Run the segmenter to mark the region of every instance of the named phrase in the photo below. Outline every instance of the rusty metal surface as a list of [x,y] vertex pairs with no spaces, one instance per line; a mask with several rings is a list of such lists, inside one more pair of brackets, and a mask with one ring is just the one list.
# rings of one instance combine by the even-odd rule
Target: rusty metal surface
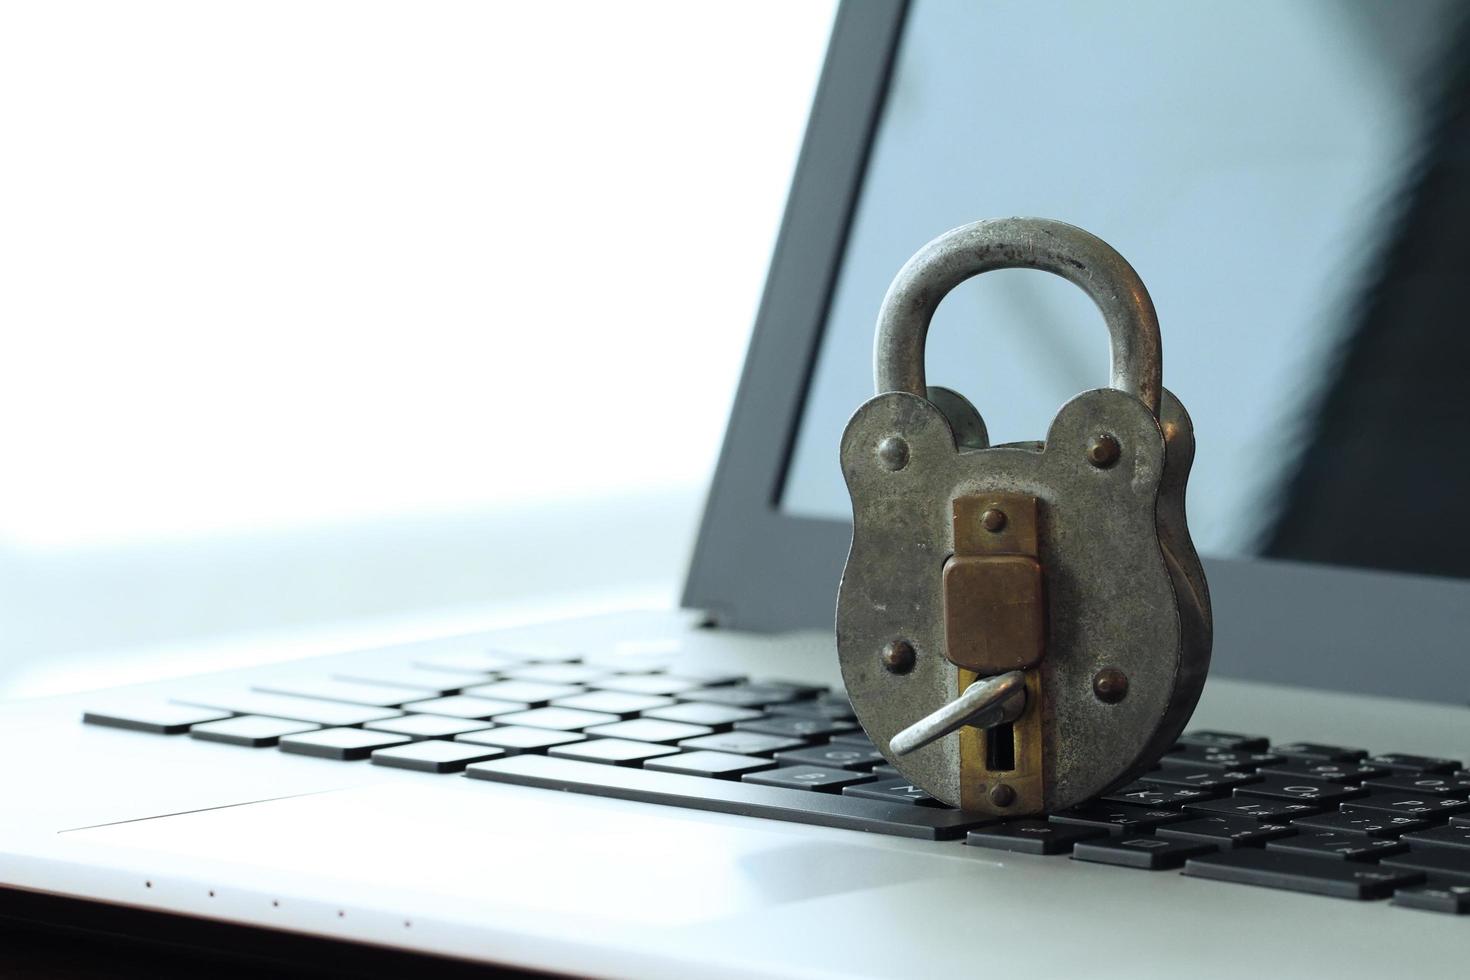
[[[1033,813],[1079,803],[1135,775],[1155,759],[1185,724],[1205,678],[1210,640],[1209,594],[1185,524],[1183,498],[1193,451],[1193,431],[1179,401],[1160,387],[1158,327],[1148,295],[1128,264],[1092,235],[1056,222],[1009,218],[955,229],[927,246],[899,273],[880,313],[875,368],[880,394],[858,409],[842,438],[841,459],[854,507],[854,539],[839,594],[837,637],[843,675],[859,719],[885,755],[912,781],[943,802],[996,813]],[[922,361],[924,335],[938,301],[959,281],[989,269],[1016,266],[1052,271],[1082,285],[1102,308],[1112,337],[1114,387],[1082,393],[1061,408],[1043,443],[983,448],[969,403],[952,392],[928,401]],[[1027,671],[1027,707],[1014,724],[1014,768],[1004,773],[986,771],[986,732],[968,727],[898,759],[888,746],[894,734],[955,700],[977,675],[950,662],[946,632],[944,564],[959,551],[953,518],[958,500],[993,496],[1026,495],[1037,500],[1036,543],[1045,590],[1045,654]],[[884,667],[883,650],[897,641],[912,647],[912,666],[900,675]],[[895,437],[904,441],[904,466],[885,466],[879,446]],[[961,655],[961,661],[991,670],[1001,666]]]

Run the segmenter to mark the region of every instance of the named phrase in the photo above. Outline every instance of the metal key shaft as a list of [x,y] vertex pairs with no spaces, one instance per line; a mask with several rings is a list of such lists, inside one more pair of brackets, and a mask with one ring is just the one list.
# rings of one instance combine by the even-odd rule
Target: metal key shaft
[[1024,710],[1026,702],[1023,671],[1012,671],[992,677],[975,681],[955,700],[899,732],[890,740],[889,747],[897,755],[907,755],[963,727],[989,728],[1016,720]]

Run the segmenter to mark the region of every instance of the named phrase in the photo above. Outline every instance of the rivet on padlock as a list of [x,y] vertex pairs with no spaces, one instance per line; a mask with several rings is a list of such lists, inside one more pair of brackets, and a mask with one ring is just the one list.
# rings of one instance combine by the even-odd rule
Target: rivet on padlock
[[[1172,744],[1194,708],[1208,668],[1212,618],[1203,570],[1188,536],[1183,499],[1194,449],[1192,425],[1180,402],[1162,387],[1159,328],[1151,300],[1134,270],[1109,245],[1080,229],[1055,221],[1013,218],[979,222],[948,232],[928,244],[898,272],[879,314],[875,355],[876,396],[859,408],[844,432],[841,457],[853,504],[854,536],[839,595],[836,635],[845,683],[859,720],[887,759],[917,786],[943,802],[975,811],[1024,816],[1072,806],[1138,776]],[[1030,268],[1058,274],[1083,288],[1101,309],[1111,336],[1112,386],[1079,394],[1060,409],[1044,442],[991,447],[980,414],[959,393],[925,386],[924,340],[937,305],[952,288],[972,276],[999,268]]]

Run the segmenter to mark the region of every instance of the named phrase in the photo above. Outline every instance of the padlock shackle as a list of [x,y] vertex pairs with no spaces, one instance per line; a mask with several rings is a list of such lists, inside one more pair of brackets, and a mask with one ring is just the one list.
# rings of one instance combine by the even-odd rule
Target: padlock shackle
[[902,267],[888,290],[879,313],[874,356],[876,392],[903,391],[926,398],[925,343],[932,317],[943,298],[961,282],[988,271],[1009,268],[1037,269],[1058,275],[1081,287],[1101,310],[1111,338],[1111,387],[1136,396],[1157,418],[1162,391],[1160,330],[1152,300],[1136,272],[1118,252],[1094,235],[1064,222],[1033,218],[987,219],[953,229],[930,241]]

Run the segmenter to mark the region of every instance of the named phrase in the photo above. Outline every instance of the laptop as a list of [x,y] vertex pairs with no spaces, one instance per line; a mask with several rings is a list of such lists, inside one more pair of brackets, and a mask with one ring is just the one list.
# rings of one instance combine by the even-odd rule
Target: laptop
[[[1420,514],[1411,501],[1463,494],[1450,453],[1408,452],[1373,421],[1396,410],[1393,344],[1355,353],[1425,297],[1406,251],[1454,176],[1455,74],[1432,75],[1458,27],[1440,4],[1383,14],[1348,4],[1235,10],[1155,4],[861,2],[840,7],[738,394],[678,610],[637,611],[473,635],[440,636],[292,662],[0,706],[0,908],[11,917],[217,951],[263,967],[302,963],[382,975],[486,968],[590,976],[1235,976],[1242,972],[1348,977],[1460,968],[1470,899],[1469,565],[1444,514]],[[1215,664],[1189,731],[1155,771],[1103,799],[1039,821],[1002,822],[941,806],[907,783],[857,726],[839,686],[831,613],[851,528],[836,459],[841,423],[872,391],[869,350],[878,301],[899,264],[935,233],[981,216],[1044,213],[1090,228],[1129,257],[1153,292],[1163,326],[1166,383],[1193,410],[1200,449],[1188,504],[1215,603]],[[1036,436],[1065,397],[1106,380],[1105,336],[1084,297],[1058,279],[1007,271],[967,283],[944,303],[931,334],[930,379],[968,394],[998,442]],[[1421,351],[1451,317],[1422,316],[1394,336]],[[1459,395],[1421,425],[1454,424]]]

